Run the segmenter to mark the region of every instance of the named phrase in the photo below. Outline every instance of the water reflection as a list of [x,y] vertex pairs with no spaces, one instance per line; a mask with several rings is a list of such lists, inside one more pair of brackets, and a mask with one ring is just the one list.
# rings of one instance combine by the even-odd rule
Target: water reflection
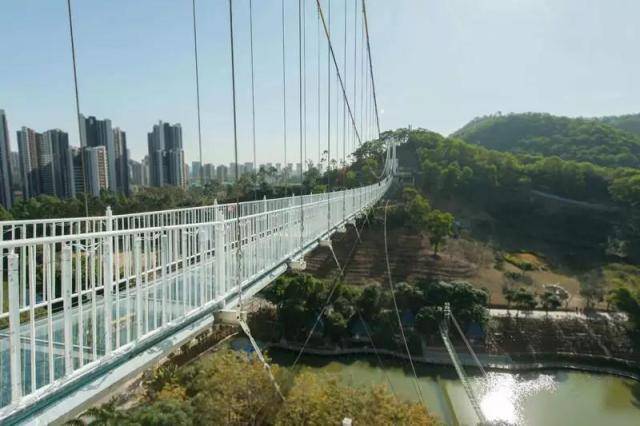
[[475,379],[474,386],[480,401],[481,408],[488,421],[504,422],[510,424],[524,424],[523,404],[532,395],[543,392],[551,393],[556,391],[557,387],[555,378],[551,375],[541,374],[532,379],[527,379],[518,375],[490,372],[486,377]]

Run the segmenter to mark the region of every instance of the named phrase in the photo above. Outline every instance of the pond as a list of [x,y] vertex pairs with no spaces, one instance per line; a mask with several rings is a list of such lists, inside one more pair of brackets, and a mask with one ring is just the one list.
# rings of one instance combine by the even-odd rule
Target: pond
[[[640,425],[640,382],[615,376],[564,370],[551,370],[529,373],[488,372],[487,377],[473,376],[471,382],[487,419],[522,425],[605,425],[609,426],[626,425]],[[326,357],[312,356],[303,356],[299,363],[302,368],[318,373],[341,378],[344,383],[357,386],[385,383],[402,399],[418,401],[414,378],[407,363],[387,358],[382,359],[384,369],[380,367],[375,357],[363,356]],[[430,411],[436,414],[447,424],[471,425],[476,423],[476,417],[453,368],[416,365],[419,386]],[[295,354],[287,351],[272,349],[268,351],[273,363],[286,367],[293,365]]]

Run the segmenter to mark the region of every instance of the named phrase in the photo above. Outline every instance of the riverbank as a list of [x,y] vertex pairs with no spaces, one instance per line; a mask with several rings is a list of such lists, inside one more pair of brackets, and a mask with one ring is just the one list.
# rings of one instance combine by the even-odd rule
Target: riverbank
[[[519,372],[553,370],[569,370],[600,374],[607,374],[630,379],[640,382],[640,366],[625,360],[610,357],[588,356],[592,363],[584,363],[586,355],[538,353],[534,355],[538,360],[527,360],[528,354],[516,354],[512,356],[485,354],[476,354],[485,370],[508,372]],[[349,348],[321,348],[305,347],[304,353],[317,356],[330,357],[356,355],[379,355],[404,360],[409,360],[408,354],[381,348],[375,350],[371,347]],[[411,355],[412,360],[423,364],[441,366],[452,366],[450,358],[446,351],[435,348],[429,348],[420,356]],[[264,343],[264,349],[273,348],[294,352],[300,352],[301,346],[285,341]],[[477,364],[469,354],[459,354],[460,361],[463,366],[474,369],[478,369]],[[620,363],[626,364],[630,369],[620,369]],[[548,358],[541,361],[540,358]],[[608,363],[612,365],[603,365]]]

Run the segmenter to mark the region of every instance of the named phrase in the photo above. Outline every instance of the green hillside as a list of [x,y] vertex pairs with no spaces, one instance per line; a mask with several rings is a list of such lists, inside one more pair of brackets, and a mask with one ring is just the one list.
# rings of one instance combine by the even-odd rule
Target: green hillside
[[597,119],[609,125],[628,132],[640,135],[640,113],[636,114],[632,114],[619,116],[612,116],[602,117]]
[[599,119],[569,118],[540,113],[521,113],[523,114],[494,115],[476,118],[457,131],[452,135],[474,144],[501,151],[559,157],[568,160],[592,162],[599,165],[613,167],[629,167],[640,168],[640,135],[619,129],[625,127],[631,130],[635,128],[638,116],[610,117]]

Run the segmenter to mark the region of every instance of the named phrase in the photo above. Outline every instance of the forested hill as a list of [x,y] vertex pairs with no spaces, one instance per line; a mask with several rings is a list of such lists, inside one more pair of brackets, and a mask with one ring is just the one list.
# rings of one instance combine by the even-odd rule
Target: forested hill
[[[629,167],[640,168],[640,134],[631,133],[636,127],[640,132],[640,116],[607,117],[595,119],[561,117],[540,113],[525,113],[521,114],[494,115],[476,118],[457,131],[452,135],[471,143],[497,150],[548,156],[557,156],[563,159],[589,162],[599,165],[613,167]],[[630,131],[620,130],[624,128]]]
[[619,116],[610,116],[598,118],[596,119],[609,125],[628,132],[633,133],[640,136],[640,113],[636,114],[631,114]]

